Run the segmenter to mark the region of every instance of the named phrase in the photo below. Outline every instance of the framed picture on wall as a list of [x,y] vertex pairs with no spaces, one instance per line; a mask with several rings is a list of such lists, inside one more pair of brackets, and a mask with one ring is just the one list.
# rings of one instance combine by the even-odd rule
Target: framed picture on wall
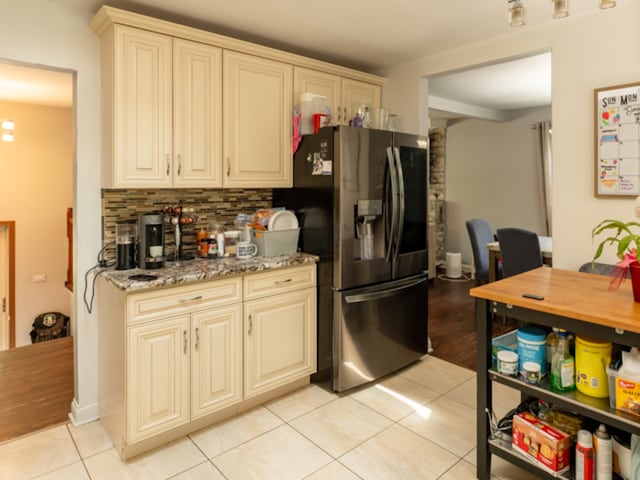
[[594,89],[595,139],[595,197],[613,197],[617,198],[634,197],[640,195],[640,82],[630,84]]

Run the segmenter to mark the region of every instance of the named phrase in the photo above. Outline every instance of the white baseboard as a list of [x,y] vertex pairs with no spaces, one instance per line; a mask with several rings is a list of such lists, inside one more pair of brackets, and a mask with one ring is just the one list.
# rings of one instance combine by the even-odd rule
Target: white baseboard
[[99,411],[98,402],[84,406],[79,406],[76,399],[74,398],[71,404],[71,411],[69,414],[69,418],[73,425],[77,427],[78,426],[89,423],[98,419],[99,417]]

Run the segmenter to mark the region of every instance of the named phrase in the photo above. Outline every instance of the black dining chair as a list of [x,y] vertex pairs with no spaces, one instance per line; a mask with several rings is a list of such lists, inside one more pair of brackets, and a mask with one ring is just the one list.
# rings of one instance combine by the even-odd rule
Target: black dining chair
[[[489,281],[489,253],[486,247],[487,243],[494,242],[495,238],[492,230],[487,220],[479,218],[466,220],[466,226],[469,236],[472,248],[473,257],[476,281],[481,284]],[[496,267],[496,277],[501,279],[501,268],[499,264]]]
[[512,227],[497,229],[497,235],[499,243],[502,262],[502,272],[504,278],[519,274],[543,266],[543,260],[538,235],[534,232],[525,229]]

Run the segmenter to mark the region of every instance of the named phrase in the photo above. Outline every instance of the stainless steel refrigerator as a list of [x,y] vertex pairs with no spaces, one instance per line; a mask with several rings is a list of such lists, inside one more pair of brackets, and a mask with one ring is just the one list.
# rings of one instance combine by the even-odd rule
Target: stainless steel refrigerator
[[328,381],[334,391],[343,391],[379,378],[411,363],[427,353],[428,337],[427,231],[428,141],[425,137],[388,131],[341,126],[322,128],[317,134],[304,136],[294,157],[294,188],[273,191],[273,206],[283,206],[296,212],[301,228],[299,239],[299,250],[319,255],[318,276],[318,371],[312,379],[317,382]]

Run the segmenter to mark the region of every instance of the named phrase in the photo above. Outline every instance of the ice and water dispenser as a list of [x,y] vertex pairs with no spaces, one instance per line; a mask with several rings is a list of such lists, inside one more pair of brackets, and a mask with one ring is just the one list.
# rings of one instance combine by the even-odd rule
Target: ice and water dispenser
[[384,238],[382,215],[382,200],[358,200],[356,212],[356,237],[359,241],[359,255],[362,260],[367,260],[375,258],[380,247],[380,239]]

